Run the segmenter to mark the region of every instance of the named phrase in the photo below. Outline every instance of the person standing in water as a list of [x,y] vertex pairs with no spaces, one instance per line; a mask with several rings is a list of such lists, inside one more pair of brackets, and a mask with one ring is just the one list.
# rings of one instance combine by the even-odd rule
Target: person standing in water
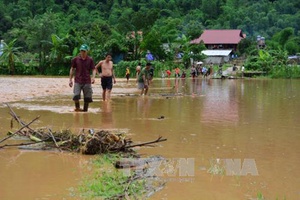
[[147,63],[145,67],[142,69],[138,75],[138,89],[141,89],[141,93],[139,94],[143,95],[147,95],[148,89],[149,89],[150,77],[150,73],[151,63]]
[[136,68],[136,82],[138,82],[138,78],[141,71],[141,64],[140,62]]
[[127,80],[127,84],[128,84],[130,76],[130,71],[129,67],[126,67],[126,69],[125,76]]
[[100,61],[95,67],[96,71],[100,66],[100,70],[101,84],[103,90],[102,95],[103,102],[104,101],[108,101],[110,100],[111,92],[113,85],[114,84],[116,83],[116,80],[113,69],[112,55],[110,53],[106,54],[106,55],[105,59]]
[[[69,76],[69,86],[73,88],[73,77],[75,72],[75,76],[74,81],[75,82],[74,87],[73,94],[74,92],[73,100],[75,103],[75,111],[82,111],[86,112],[88,111],[89,103],[93,102],[92,97],[92,92],[93,94],[91,83],[92,85],[95,81],[95,77],[96,73],[94,62],[92,58],[88,56],[89,47],[85,44],[83,44],[80,48],[80,54],[76,57],[72,59],[70,71]],[[84,100],[84,106],[83,111],[80,107],[81,91],[83,92]],[[90,76],[91,71],[92,73],[92,79]]]

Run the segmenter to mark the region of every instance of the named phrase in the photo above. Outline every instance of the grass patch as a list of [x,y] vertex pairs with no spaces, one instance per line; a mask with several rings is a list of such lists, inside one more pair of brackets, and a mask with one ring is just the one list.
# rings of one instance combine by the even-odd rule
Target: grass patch
[[123,158],[120,154],[105,154],[98,157],[92,162],[93,173],[84,178],[79,188],[80,198],[83,199],[125,199],[129,197],[135,199],[147,199],[149,196],[149,188],[152,183],[153,185],[153,177],[150,177],[151,181],[149,183],[149,177],[139,173],[137,175],[136,171],[131,169],[126,171],[118,169],[114,167],[115,162]]

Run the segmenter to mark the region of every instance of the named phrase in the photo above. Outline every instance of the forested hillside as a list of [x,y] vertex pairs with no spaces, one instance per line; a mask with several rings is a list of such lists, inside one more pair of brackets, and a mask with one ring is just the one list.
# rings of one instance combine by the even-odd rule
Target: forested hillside
[[37,20],[42,17],[53,17],[52,20],[59,20],[52,23],[55,27],[54,32],[60,31],[66,33],[72,28],[79,28],[86,23],[90,25],[102,21],[118,31],[125,32],[133,28],[146,30],[150,30],[153,25],[159,26],[172,21],[176,22],[177,30],[185,33],[190,36],[194,37],[199,35],[198,31],[205,28],[210,29],[216,28],[237,29],[241,29],[249,35],[254,35],[259,34],[269,36],[282,29],[288,27],[294,27],[298,32],[300,25],[300,1],[296,0],[273,0],[269,1],[263,0],[201,0],[121,0],[95,1],[81,0],[66,1],[52,0],[0,0],[0,9],[1,38],[2,38],[14,28],[22,28],[27,21]]
[[124,52],[132,52],[129,59],[139,59],[143,51],[150,50],[161,59],[167,59],[169,55],[161,48],[161,44],[178,42],[184,44],[199,36],[204,29],[241,29],[249,39],[255,39],[258,34],[270,40],[275,34],[291,26],[293,36],[298,37],[300,32],[300,0],[294,0],[177,0],[108,0],[104,1],[98,0],[11,0],[0,0],[0,39],[14,47],[21,47],[18,52],[27,52],[28,60],[39,59],[41,73],[47,65],[67,63],[72,56],[76,55],[76,48],[83,42],[89,44],[91,48],[91,53],[96,60],[102,58],[105,52],[110,51],[116,54]]

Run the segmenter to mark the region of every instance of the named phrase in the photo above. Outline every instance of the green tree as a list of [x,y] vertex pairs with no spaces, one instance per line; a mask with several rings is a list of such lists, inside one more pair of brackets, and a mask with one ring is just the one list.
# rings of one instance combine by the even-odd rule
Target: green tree
[[111,11],[108,21],[109,19],[109,24],[116,24],[118,23],[118,19],[122,16],[122,9],[120,5],[119,4],[118,0],[113,0],[113,3],[114,1],[112,8],[111,6]]
[[141,44],[141,48],[145,55],[148,49],[153,55],[154,55],[156,59],[162,60],[167,57],[166,56],[165,50],[163,48],[162,43],[162,34],[158,31],[156,29],[152,29],[147,35],[145,35]]
[[284,46],[287,41],[292,37],[294,36],[294,29],[290,27],[286,28],[279,33],[279,36],[278,41],[280,45]]
[[[123,21],[117,26],[116,27],[117,31],[121,34],[124,35],[125,43],[125,48],[121,48],[123,49],[127,49],[128,53],[127,59],[133,60],[137,60],[140,59],[141,55],[140,45],[143,38],[143,31],[138,28],[142,28],[144,27],[140,26],[139,22],[135,20],[135,14],[132,9],[126,9],[122,14],[122,15],[119,20],[120,22]],[[124,39],[120,40],[123,41],[123,40]]]
[[6,15],[4,3],[0,2],[0,34],[1,36],[5,33],[13,26],[12,17],[7,14]]
[[153,28],[160,32],[162,41],[164,43],[171,43],[175,41],[181,34],[180,29],[181,31],[181,26],[182,22],[181,19],[168,17],[169,18],[160,19],[162,20],[157,21]]
[[218,19],[218,18],[222,12],[222,8],[223,4],[221,0],[202,0],[201,9],[204,14],[204,18],[206,19],[204,23],[205,26],[210,25],[212,25],[213,22]]
[[[116,31],[113,30],[112,33],[105,42],[103,48],[106,52],[110,52],[114,55],[119,55],[128,51],[128,49],[126,45],[126,41],[125,37]],[[103,56],[104,58],[104,55]]]
[[256,42],[251,38],[245,38],[243,39],[242,39],[238,45],[237,50],[238,48],[238,53],[241,55],[247,55],[245,54],[249,55],[251,51],[256,50],[257,46]]
[[198,38],[202,33],[205,28],[203,24],[203,20],[204,18],[202,10],[198,9],[195,9],[186,15],[182,21],[182,33],[186,35],[188,37],[192,39]]
[[289,55],[294,55],[300,52],[300,37],[294,37],[290,39],[285,43],[285,48]]
[[18,59],[18,55],[20,52],[21,47],[15,47],[16,39],[15,39],[8,43],[8,44],[3,41],[2,44],[3,44],[3,48],[2,50],[3,52],[0,58],[1,58],[2,61],[8,65],[9,71],[11,75],[14,75],[15,73],[15,63]]
[[55,33],[56,31],[56,25],[58,20],[56,15],[55,14],[50,12],[47,12],[42,15],[37,16],[33,18],[23,22],[24,32],[25,37],[23,38],[25,43],[27,44],[29,50],[34,53],[38,53],[39,55],[39,60],[40,72],[43,73],[46,67],[46,56],[47,56],[49,52],[51,47],[48,45],[44,45],[46,44],[42,41],[50,41],[51,39],[51,35]]
[[[277,43],[280,48],[284,50],[287,50],[288,54],[290,54],[290,55],[298,53],[300,49],[299,47],[300,43],[300,39],[297,35],[296,37],[295,34],[294,28],[290,27],[288,27],[275,34],[272,39],[273,43]],[[273,47],[274,49],[274,46]]]
[[161,12],[157,9],[147,9],[145,8],[141,10],[141,11],[133,13],[132,17],[131,22],[133,25],[137,30],[142,30],[145,34],[145,32],[150,31],[151,27],[154,25],[157,20],[159,16],[159,12]]

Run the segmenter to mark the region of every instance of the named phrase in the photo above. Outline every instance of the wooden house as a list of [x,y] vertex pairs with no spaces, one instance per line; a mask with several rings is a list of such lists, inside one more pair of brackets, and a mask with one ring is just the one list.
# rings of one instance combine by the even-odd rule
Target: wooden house
[[246,35],[242,33],[242,31],[238,29],[232,29],[228,30],[224,29],[225,30],[204,30],[204,31],[200,36],[200,37],[195,39],[190,42],[193,44],[198,44],[202,42],[203,42],[207,49],[207,50],[203,51],[203,52],[207,57],[208,55],[207,62],[220,63],[227,62],[232,58],[234,58],[236,54],[234,53],[237,51],[237,47],[241,40],[247,37],[246,36]]

